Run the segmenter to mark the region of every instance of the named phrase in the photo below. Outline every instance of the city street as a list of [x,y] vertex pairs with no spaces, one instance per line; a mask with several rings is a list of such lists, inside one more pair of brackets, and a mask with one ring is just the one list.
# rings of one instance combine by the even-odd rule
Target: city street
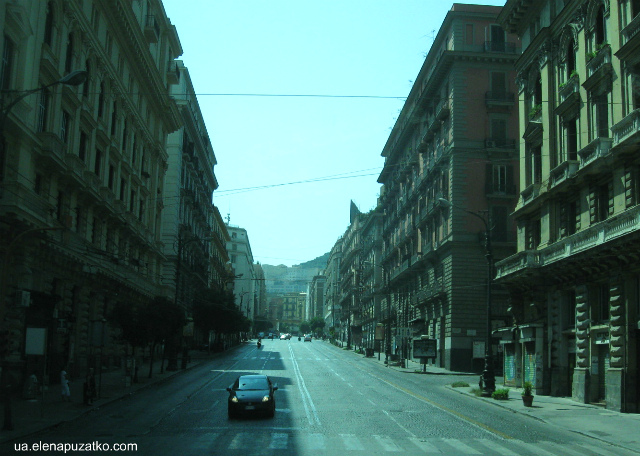
[[[77,420],[20,441],[24,446],[39,443],[59,444],[63,443],[136,444],[129,452],[143,455],[208,454],[278,455],[343,454],[383,454],[394,452],[401,454],[488,455],[575,455],[622,456],[636,454],[486,403],[445,388],[455,381],[476,378],[451,375],[423,375],[390,369],[380,363],[321,341],[306,342],[293,340],[265,340],[262,348],[247,344],[214,360],[203,363],[177,376],[123,400],[111,403]],[[227,388],[239,374],[265,373],[277,384],[275,418],[255,417],[229,420],[227,416]],[[0,453],[16,448],[14,442],[0,447]]]

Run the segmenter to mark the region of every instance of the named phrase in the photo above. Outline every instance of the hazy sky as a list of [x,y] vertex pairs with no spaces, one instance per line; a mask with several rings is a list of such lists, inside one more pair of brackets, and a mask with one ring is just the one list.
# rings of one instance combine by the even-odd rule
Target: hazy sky
[[[375,207],[380,188],[377,179],[384,163],[380,154],[415,78],[452,2],[423,0],[163,0],[167,15],[176,27],[183,49],[182,59],[189,70],[218,162],[215,171],[219,185],[212,198],[225,219],[229,213],[231,224],[247,229],[255,261],[265,264],[298,264],[315,258],[329,251],[348,226],[351,199],[364,213]],[[458,2],[504,5],[505,1]],[[323,95],[327,97],[295,96],[291,95]]]

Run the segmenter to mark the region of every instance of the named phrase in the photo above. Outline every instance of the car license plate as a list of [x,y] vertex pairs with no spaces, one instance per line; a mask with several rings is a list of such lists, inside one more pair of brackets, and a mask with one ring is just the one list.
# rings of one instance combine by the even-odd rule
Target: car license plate
[[255,406],[251,405],[247,405],[249,406],[245,406],[245,410],[255,410]]

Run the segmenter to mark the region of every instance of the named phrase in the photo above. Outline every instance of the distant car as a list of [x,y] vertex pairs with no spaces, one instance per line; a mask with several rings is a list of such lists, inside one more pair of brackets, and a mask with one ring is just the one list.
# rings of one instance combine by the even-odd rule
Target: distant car
[[287,335],[285,334],[281,334],[280,339],[283,340],[287,340]]
[[278,388],[277,384],[273,384],[268,376],[264,375],[254,374],[252,375],[243,375],[237,378],[235,382],[226,389],[229,393],[228,404],[228,417],[231,419],[236,417],[242,413],[265,413],[270,417],[275,416],[275,400],[274,393]]
[[304,341],[307,342],[307,341],[311,342],[312,340],[312,336],[309,334],[308,334],[304,336]]

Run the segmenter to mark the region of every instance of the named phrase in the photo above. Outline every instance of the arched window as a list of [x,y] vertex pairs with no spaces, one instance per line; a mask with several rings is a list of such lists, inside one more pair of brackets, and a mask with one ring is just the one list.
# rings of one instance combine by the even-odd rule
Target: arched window
[[45,28],[44,35],[44,42],[51,47],[53,39],[53,28],[54,18],[53,3],[48,1],[46,8]]
[[568,44],[567,51],[566,68],[567,70],[566,77],[567,81],[570,77],[571,79],[572,74],[576,69],[576,57],[575,50],[574,41],[572,38]]

